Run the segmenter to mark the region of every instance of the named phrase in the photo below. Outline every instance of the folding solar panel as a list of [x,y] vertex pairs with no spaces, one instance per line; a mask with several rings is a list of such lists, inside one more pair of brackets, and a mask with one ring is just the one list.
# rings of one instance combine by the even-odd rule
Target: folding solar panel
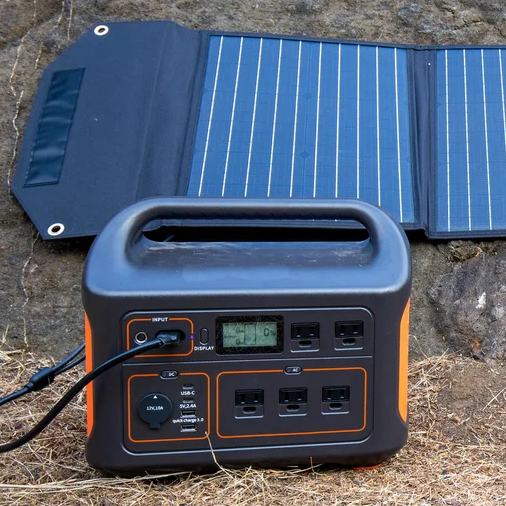
[[211,36],[188,192],[192,196],[250,197],[361,198],[382,206],[404,223],[413,223],[414,216],[407,74],[407,55],[405,49],[267,38]]
[[502,49],[443,49],[437,51],[437,155],[436,188],[436,232],[473,236],[506,229],[506,117],[503,67],[506,63]]
[[[380,206],[398,219],[406,229],[423,230],[431,238],[506,236],[506,162],[505,57],[503,48],[439,48],[363,43],[297,37],[188,30],[170,22],[113,23],[85,34],[44,71],[25,134],[12,189],[44,238],[95,235],[115,213],[138,200],[154,196],[181,196],[265,198],[361,198]],[[310,226],[335,227],[335,222],[315,222]]]

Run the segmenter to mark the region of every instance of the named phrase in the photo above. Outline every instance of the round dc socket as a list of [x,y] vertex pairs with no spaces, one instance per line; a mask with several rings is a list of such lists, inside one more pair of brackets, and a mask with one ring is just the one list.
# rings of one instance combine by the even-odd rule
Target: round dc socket
[[159,429],[162,423],[166,421],[171,416],[173,408],[171,400],[166,395],[159,393],[151,393],[146,395],[139,401],[138,410],[139,417],[147,424],[148,424],[150,429]]
[[146,343],[148,339],[148,335],[144,332],[141,331],[141,332],[136,333],[134,339],[135,343],[139,345]]

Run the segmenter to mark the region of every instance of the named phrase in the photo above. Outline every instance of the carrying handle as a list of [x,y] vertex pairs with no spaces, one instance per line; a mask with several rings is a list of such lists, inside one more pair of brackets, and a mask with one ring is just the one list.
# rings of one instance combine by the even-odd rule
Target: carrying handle
[[356,199],[251,199],[174,197],[176,198],[154,198],[141,201],[127,208],[111,220],[97,239],[95,247],[100,248],[100,244],[107,244],[107,249],[115,249],[114,257],[125,256],[126,252],[131,251],[140,238],[144,227],[150,222],[156,219],[182,219],[203,220],[201,226],[208,226],[204,220],[218,219],[239,220],[243,219],[268,220],[316,220],[320,219],[339,220],[353,220],[362,224],[368,232],[375,254],[385,253],[387,249],[405,247],[407,240],[400,225],[379,208],[367,202]]

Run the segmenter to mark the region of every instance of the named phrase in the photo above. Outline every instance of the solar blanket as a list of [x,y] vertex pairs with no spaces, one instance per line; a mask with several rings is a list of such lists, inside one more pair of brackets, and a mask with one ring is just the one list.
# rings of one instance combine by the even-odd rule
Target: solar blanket
[[[111,217],[129,204],[151,196],[181,196],[267,198],[360,198],[378,205],[396,217],[407,230],[423,230],[429,238],[452,238],[506,236],[506,162],[505,55],[503,49],[460,47],[438,48],[327,40],[265,34],[220,33],[190,30],[169,22],[111,23],[88,32],[45,70],[28,124],[12,189],[44,238],[96,235]],[[300,226],[336,227],[335,221],[290,224]]]

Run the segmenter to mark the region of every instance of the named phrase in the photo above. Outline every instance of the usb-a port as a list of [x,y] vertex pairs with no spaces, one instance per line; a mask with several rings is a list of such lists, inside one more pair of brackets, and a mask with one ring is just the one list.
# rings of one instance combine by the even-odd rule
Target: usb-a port
[[184,423],[182,424],[181,425],[181,432],[195,432],[196,430],[196,424],[192,423]]
[[194,410],[187,410],[183,409],[182,411],[181,409],[181,416],[184,417],[195,417],[196,415],[196,411]]

